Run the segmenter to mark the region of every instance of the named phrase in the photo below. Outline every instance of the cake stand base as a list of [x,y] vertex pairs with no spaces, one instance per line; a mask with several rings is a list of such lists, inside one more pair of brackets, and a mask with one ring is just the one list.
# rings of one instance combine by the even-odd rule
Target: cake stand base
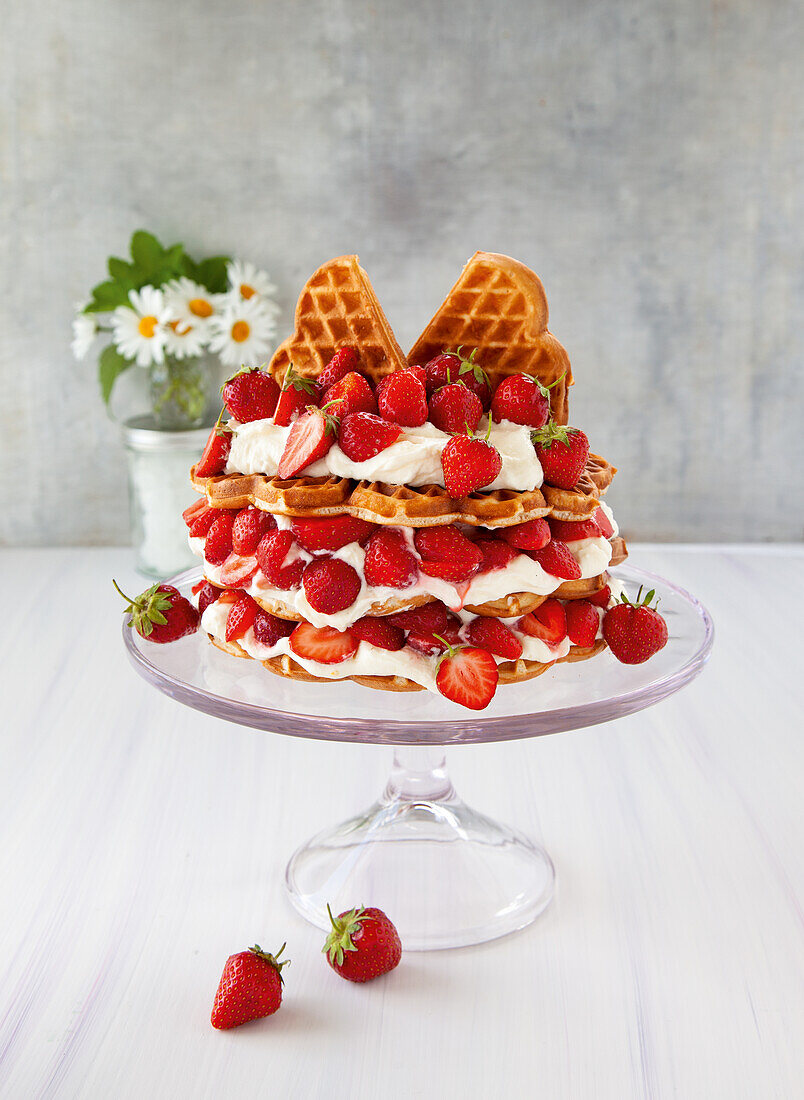
[[382,797],[363,813],[315,836],[294,853],[286,868],[286,885],[291,902],[303,917],[321,929],[329,929],[328,902],[334,913],[363,904],[383,909],[396,925],[405,950],[430,950],[467,946],[491,940],[529,925],[548,905],[553,895],[555,873],[551,859],[543,849],[523,835],[467,807],[457,796],[445,768],[443,748],[396,748],[392,772]]

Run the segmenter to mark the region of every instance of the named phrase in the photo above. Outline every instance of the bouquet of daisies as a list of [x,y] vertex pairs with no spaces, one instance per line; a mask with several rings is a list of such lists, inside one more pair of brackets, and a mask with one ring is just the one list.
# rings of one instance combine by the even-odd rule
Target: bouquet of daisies
[[276,290],[266,273],[249,264],[218,255],[196,263],[179,243],[166,248],[151,234],[141,230],[132,235],[130,262],[113,256],[108,261],[109,278],[95,287],[88,302],[80,304],[73,322],[72,354],[83,360],[101,335],[110,335],[110,340],[99,354],[99,378],[102,397],[108,405],[116,379],[134,365],[149,371],[155,414],[169,404],[191,424],[204,416],[209,386],[208,374],[199,365],[212,354],[228,367],[260,365],[276,330],[278,308],[273,296]]

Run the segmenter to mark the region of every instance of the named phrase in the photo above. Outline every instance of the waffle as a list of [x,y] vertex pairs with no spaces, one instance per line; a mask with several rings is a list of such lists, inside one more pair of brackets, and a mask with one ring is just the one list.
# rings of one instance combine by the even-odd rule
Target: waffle
[[296,307],[294,333],[278,347],[269,364],[269,369],[279,383],[283,381],[288,365],[292,362],[296,371],[304,376],[315,377],[325,368],[339,348],[351,345],[359,348],[362,371],[376,383],[384,376],[407,365],[403,352],[398,344],[366,274],[359,265],[357,255],[338,257],[321,266],[311,277],[303,288]]
[[554,419],[561,424],[568,423],[567,391],[573,380],[567,352],[547,329],[548,311],[543,285],[533,271],[509,256],[477,251],[468,262],[442,304],[413,346],[408,357],[410,363],[423,364],[442,352],[462,345],[467,351],[477,348],[477,361],[488,373],[493,386],[511,374],[523,373],[531,375],[548,387],[562,378],[551,392],[551,408]]

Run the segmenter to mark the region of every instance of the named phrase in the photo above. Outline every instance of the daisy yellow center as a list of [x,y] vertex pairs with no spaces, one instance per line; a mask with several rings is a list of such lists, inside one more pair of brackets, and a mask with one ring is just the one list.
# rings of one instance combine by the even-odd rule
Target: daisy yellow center
[[190,312],[199,317],[206,318],[212,315],[213,309],[211,305],[207,300],[200,298],[195,298],[189,301],[188,306]]
[[179,336],[184,336],[192,331],[192,326],[186,324],[182,326],[182,322],[178,320],[168,322],[168,324],[175,334]]
[[255,288],[250,285],[246,283],[240,283],[240,290],[241,296],[245,299],[250,299],[256,292]]
[[141,316],[138,326],[138,330],[141,336],[149,339],[154,337],[155,332],[158,322],[157,316],[149,315]]
[[231,329],[231,337],[234,342],[241,343],[247,340],[250,334],[250,326],[245,320],[239,320],[234,322]]

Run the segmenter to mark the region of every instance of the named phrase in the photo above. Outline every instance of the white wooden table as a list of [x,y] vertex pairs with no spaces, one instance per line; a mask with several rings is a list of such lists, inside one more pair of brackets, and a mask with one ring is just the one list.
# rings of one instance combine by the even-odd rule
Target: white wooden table
[[[800,548],[632,548],[632,561],[686,586],[707,603],[716,621],[715,653],[700,680],[664,704],[608,726],[528,742],[454,748],[449,759],[458,790],[469,802],[538,836],[557,862],[558,894],[548,913],[526,931],[479,948],[406,956],[394,975],[363,988],[343,982],[328,969],[320,953],[322,936],[296,916],[282,893],[283,864],[298,842],[375,798],[390,761],[390,749],[295,740],[237,728],[182,707],[147,686],[126,663],[119,635],[120,615],[109,577],[139,591],[128,550],[2,551],[6,612],[0,643],[3,711],[0,756],[0,1097],[265,1097],[332,1100],[423,1097],[792,1099],[804,1095],[804,851],[801,810],[804,748],[801,586],[804,557]],[[255,941],[275,949],[287,938],[291,958],[284,1006],[274,1019],[224,1034],[210,1028],[209,1011],[224,959]]]

